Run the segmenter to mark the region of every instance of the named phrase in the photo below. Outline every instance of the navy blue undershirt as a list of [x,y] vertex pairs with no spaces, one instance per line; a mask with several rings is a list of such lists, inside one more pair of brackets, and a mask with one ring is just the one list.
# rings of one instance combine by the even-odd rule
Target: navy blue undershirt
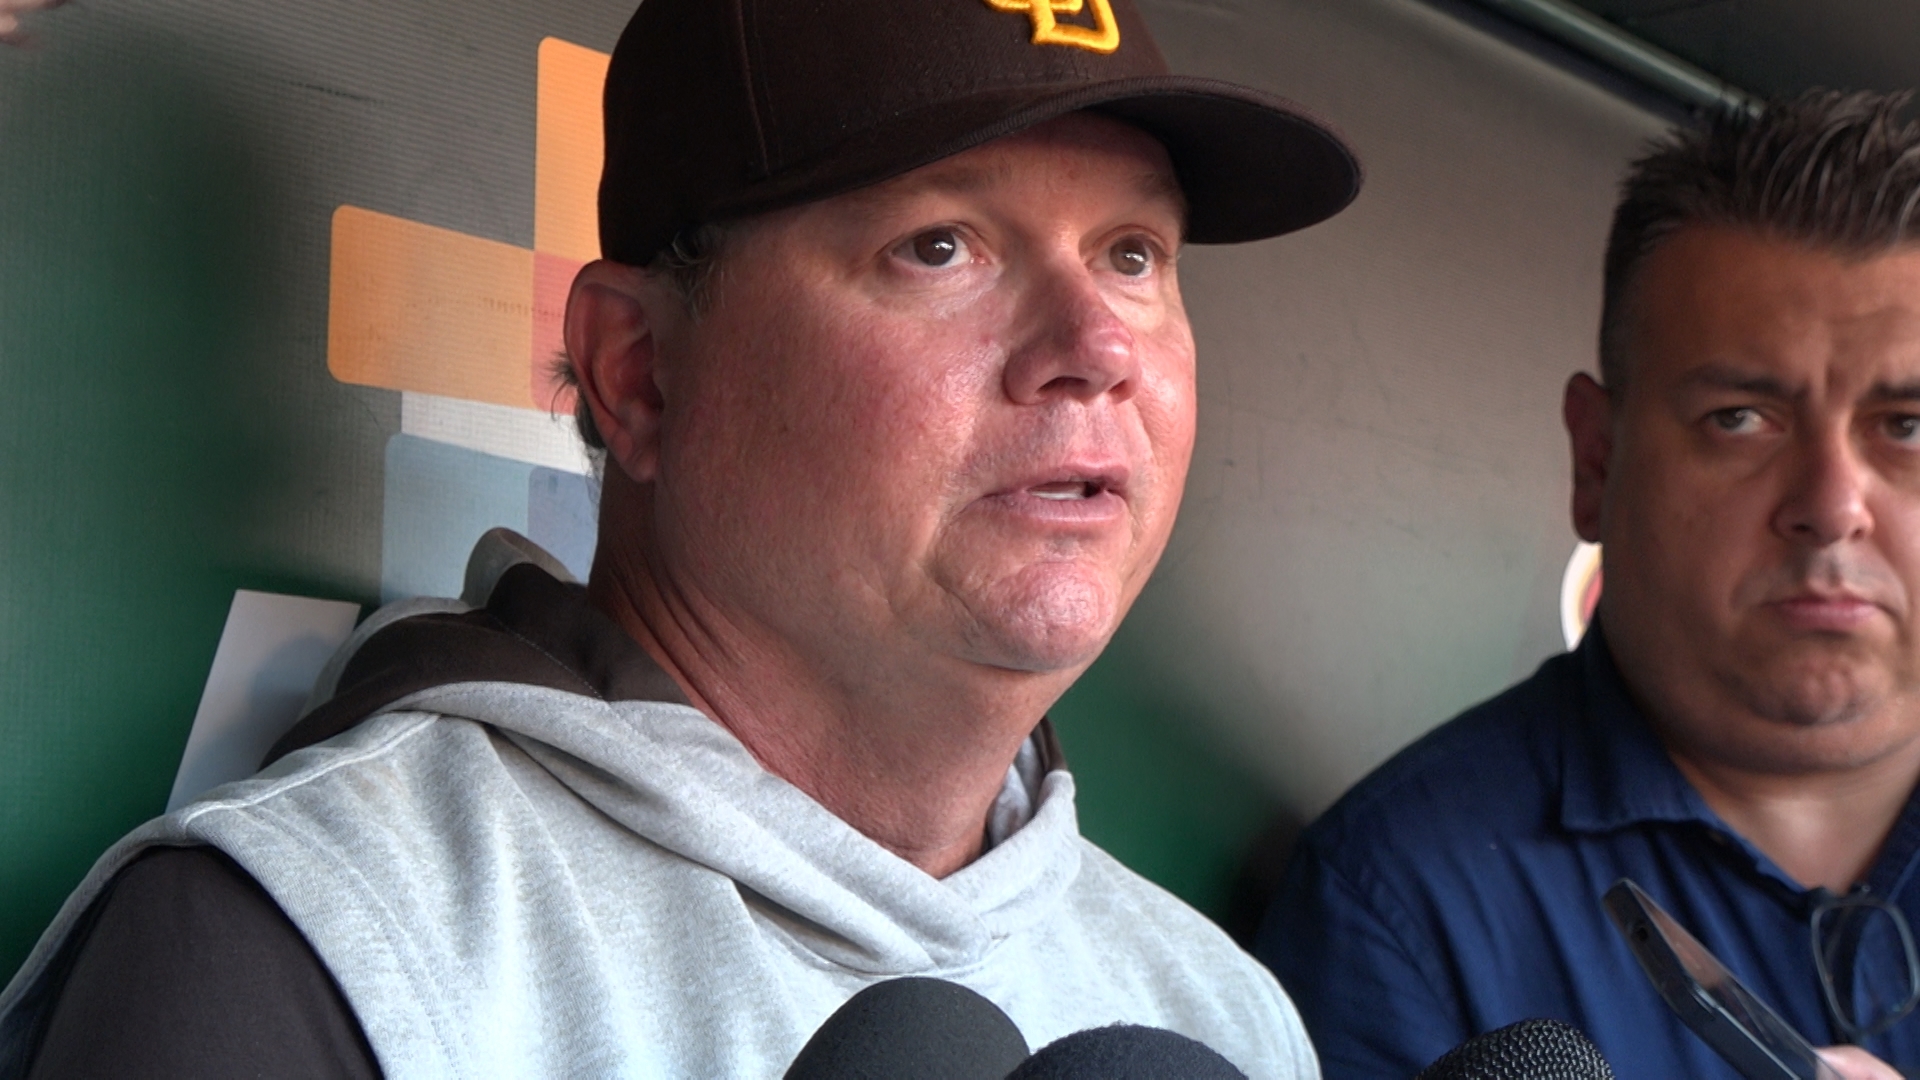
[[[1629,876],[1705,944],[1753,991],[1818,1046],[1843,1041],[1828,1015],[1812,956],[1807,919],[1818,894],[1802,888],[1717,816],[1673,764],[1624,687],[1597,625],[1576,652],[1548,660],[1530,679],[1433,731],[1361,782],[1306,832],[1262,930],[1255,952],[1277,972],[1304,1017],[1329,1080],[1408,1076],[1472,1035],[1532,1016],[1566,1020],[1590,1034],[1622,1078],[1738,1078],[1734,1072],[1667,1010],[1599,904],[1602,893],[1618,878]],[[1910,798],[1864,884],[1920,922],[1920,892],[1912,882],[1920,850],[1920,800]],[[1862,1045],[1898,1067],[1920,1068],[1920,1014]]]

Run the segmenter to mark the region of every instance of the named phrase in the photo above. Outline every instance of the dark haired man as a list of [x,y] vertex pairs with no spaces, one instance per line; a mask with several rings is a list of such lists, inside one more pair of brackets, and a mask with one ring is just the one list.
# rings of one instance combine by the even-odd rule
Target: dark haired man
[[[1596,622],[1576,652],[1547,661],[1531,679],[1427,735],[1352,790],[1305,836],[1258,946],[1298,1002],[1330,1077],[1406,1076],[1464,1038],[1528,1016],[1557,1017],[1587,1029],[1623,1077],[1734,1077],[1735,1073],[1669,1012],[1609,923],[1598,898],[1617,878],[1631,877],[1815,1043],[1855,1042],[1892,1063],[1920,1067],[1920,1017],[1900,1014],[1915,989],[1896,919],[1920,917],[1920,539],[1920,128],[1900,119],[1904,98],[1819,93],[1666,140],[1632,168],[1607,255],[1600,382],[1575,374],[1565,390],[1576,532],[1603,545],[1605,587]],[[1851,1076],[1895,1075],[1851,1048],[1838,1055]]]
[[1273,236],[1331,216],[1354,196],[1359,175],[1339,139],[1277,98],[1170,74],[1126,0],[647,0],[614,51],[608,78],[600,260],[575,281],[565,331],[583,411],[606,455],[598,553],[585,589],[556,579],[542,554],[484,541],[468,573],[468,609],[384,613],[358,632],[328,702],[303,720],[266,771],[147,826],[105,855],[0,1002],[0,1075],[740,1077],[779,1076],[817,1026],[859,989],[894,976],[931,975],[970,986],[1005,1009],[1032,1045],[1119,1021],[1177,1030],[1261,1077],[1312,1077],[1315,1060],[1277,983],[1204,920],[1082,841],[1046,711],[1102,649],[1163,551],[1181,494],[1194,434],[1194,352],[1174,273],[1180,244]]

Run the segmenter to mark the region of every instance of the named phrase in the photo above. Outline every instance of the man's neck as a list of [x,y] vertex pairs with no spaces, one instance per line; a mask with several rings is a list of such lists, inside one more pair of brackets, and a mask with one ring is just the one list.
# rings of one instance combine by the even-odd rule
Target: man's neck
[[826,678],[770,635],[752,633],[661,589],[645,567],[596,563],[587,589],[590,602],[614,619],[674,678],[694,706],[726,727],[767,770],[791,783],[863,834],[935,877],[944,877],[976,859],[983,849],[987,816],[1020,747],[1072,678],[952,667],[945,680],[922,672],[871,681]]
[[1791,774],[1767,773],[1707,760],[1670,748],[1670,757],[1715,813],[1804,887],[1822,886],[1842,894],[1866,878],[1920,778],[1920,745],[1849,770]]

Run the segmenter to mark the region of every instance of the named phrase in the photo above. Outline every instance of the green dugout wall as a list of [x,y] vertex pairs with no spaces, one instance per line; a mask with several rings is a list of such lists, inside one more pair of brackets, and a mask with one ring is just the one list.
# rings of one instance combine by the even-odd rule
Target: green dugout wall
[[[0,50],[0,977],[11,973],[65,894],[112,839],[164,806],[234,589],[248,588],[372,603],[458,574],[432,569],[465,529],[579,517],[578,492],[542,466],[414,439],[399,391],[341,382],[328,368],[335,211],[346,205],[511,249],[534,249],[537,58],[547,37],[606,51],[630,13],[628,1],[88,0],[29,18],[33,47]],[[1654,123],[1636,110],[1409,0],[1148,0],[1142,4],[1177,68],[1265,85],[1335,118],[1368,158],[1371,187],[1351,214],[1298,238],[1186,256],[1182,273],[1201,348],[1202,432],[1186,508],[1163,569],[1111,650],[1055,713],[1081,784],[1083,829],[1121,858],[1217,917],[1226,914],[1240,857],[1269,822],[1306,819],[1391,749],[1560,648],[1555,602],[1570,547],[1555,406],[1564,374],[1586,363],[1597,299],[1600,242],[1614,173]]]

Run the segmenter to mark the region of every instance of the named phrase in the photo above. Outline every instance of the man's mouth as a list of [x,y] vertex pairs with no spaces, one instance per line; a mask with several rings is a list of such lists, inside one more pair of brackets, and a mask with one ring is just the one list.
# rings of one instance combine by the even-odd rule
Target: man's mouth
[[1028,489],[1030,493],[1039,498],[1056,501],[1069,501],[1090,499],[1105,491],[1105,483],[1095,480],[1064,480],[1037,485]]
[[1127,512],[1130,471],[1123,465],[1100,460],[1063,462],[1035,470],[1024,477],[1014,478],[987,497],[992,501],[1022,514],[1035,515],[1036,519],[1061,523],[1103,522]]
[[1860,595],[1840,590],[1801,590],[1773,601],[1771,605],[1789,624],[1799,630],[1842,633],[1854,631],[1866,625],[1881,610],[1874,602]]

